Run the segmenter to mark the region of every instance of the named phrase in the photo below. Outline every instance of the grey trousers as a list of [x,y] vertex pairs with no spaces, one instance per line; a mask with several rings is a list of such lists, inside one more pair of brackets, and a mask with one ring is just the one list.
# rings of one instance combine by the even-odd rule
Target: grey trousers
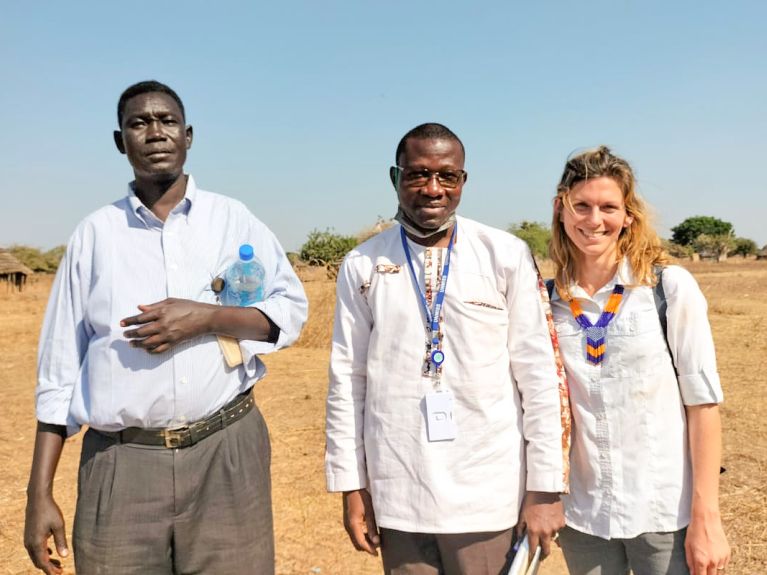
[[255,407],[246,417],[192,446],[180,449],[124,444],[91,429],[85,434],[78,477],[78,498],[72,536],[77,574],[117,574],[168,575],[245,573],[272,575],[274,571],[274,545],[271,503],[270,464],[270,444],[265,422]]
[[456,534],[430,534],[405,532],[388,529],[381,529],[381,550],[385,575],[505,575],[513,559],[514,528],[499,532],[491,532]]
[[635,575],[688,575],[684,545],[686,533],[686,528],[674,532],[654,533],[645,533],[631,539],[613,539],[607,540],[567,527],[560,531],[559,541],[569,570],[571,575],[627,575],[630,568]]

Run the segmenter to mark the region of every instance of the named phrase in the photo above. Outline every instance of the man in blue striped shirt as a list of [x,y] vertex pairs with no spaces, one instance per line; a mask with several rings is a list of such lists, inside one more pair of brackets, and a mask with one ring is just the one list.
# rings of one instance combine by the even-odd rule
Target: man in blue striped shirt
[[[86,425],[78,480],[78,498],[73,537],[77,572],[152,573],[246,572],[273,573],[274,561],[269,471],[270,449],[266,426],[252,398],[251,387],[266,374],[259,356],[295,342],[307,315],[307,303],[302,287],[275,236],[241,202],[199,189],[183,167],[194,136],[178,94],[164,84],[149,80],[129,87],[120,98],[115,145],[129,160],[135,176],[125,197],[89,215],[79,225],[70,240],[51,293],[40,339],[36,411],[38,427],[28,493],[25,544],[35,566],[47,573],[61,573],[60,561],[47,549],[51,535],[59,557],[68,556],[63,517],[52,496],[53,476],[66,438]],[[249,242],[265,268],[265,299],[248,307],[219,306],[212,284],[236,258],[239,245]],[[231,368],[225,363],[218,340],[219,335],[238,339],[242,363]]]

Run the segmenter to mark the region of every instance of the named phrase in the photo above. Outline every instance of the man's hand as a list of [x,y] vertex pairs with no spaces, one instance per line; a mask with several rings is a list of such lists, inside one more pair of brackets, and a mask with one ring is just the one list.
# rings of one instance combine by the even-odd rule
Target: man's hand
[[723,529],[718,511],[704,515],[693,516],[687,530],[685,542],[686,561],[692,575],[704,575],[715,574],[719,575],[724,572],[717,567],[726,567],[730,559],[730,548]]
[[48,540],[52,535],[57,552],[60,557],[65,557],[69,555],[65,532],[65,526],[63,516],[58,506],[51,495],[43,496],[29,496],[27,504],[24,534],[24,544],[34,565],[48,575],[60,575],[62,571],[61,562],[53,557],[53,553],[48,546]]
[[158,354],[167,351],[179,343],[208,332],[211,315],[221,306],[206,304],[184,299],[169,298],[159,302],[147,305],[139,305],[140,314],[123,319],[120,323],[121,327],[141,326],[137,328],[125,331],[124,336],[129,339],[133,347],[145,349],[150,353]]
[[374,514],[371,496],[365,488],[343,493],[344,526],[355,548],[360,551],[364,551],[374,556],[378,555],[377,549],[380,545],[380,540]]
[[549,556],[551,549],[551,543],[557,535],[558,531],[565,526],[565,521],[562,502],[558,493],[552,493],[528,491],[525,496],[516,532],[521,536],[526,529],[529,540],[531,555],[539,544],[541,548],[542,557]]
[[59,508],[53,499],[52,490],[55,473],[66,437],[66,427],[62,425],[50,424],[38,421],[35,439],[34,451],[29,483],[27,489],[27,501],[24,534],[24,544],[34,565],[48,575],[59,575],[62,571],[60,561],[54,558],[47,541],[52,535],[59,557],[65,557],[69,554],[66,540],[63,517]]

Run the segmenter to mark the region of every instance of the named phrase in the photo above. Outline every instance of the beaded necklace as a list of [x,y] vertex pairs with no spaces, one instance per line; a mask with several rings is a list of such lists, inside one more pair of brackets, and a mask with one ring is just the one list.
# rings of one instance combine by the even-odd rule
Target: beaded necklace
[[605,339],[607,331],[607,326],[617,313],[624,293],[624,286],[620,284],[616,284],[609,298],[604,310],[598,319],[596,324],[592,324],[585,315],[577,299],[572,297],[569,303],[571,311],[575,319],[585,332],[586,336],[586,360],[593,365],[598,365],[602,362],[605,351]]

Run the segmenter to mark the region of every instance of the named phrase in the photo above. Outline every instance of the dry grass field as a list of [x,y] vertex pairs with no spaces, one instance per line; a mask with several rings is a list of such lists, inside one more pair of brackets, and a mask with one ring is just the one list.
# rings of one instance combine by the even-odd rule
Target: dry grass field
[[[301,574],[352,575],[381,573],[379,561],[354,551],[341,527],[340,496],[325,493],[322,457],[324,448],[323,424],[328,352],[334,301],[332,282],[306,276],[305,285],[312,306],[311,318],[299,343],[295,347],[266,358],[270,374],[257,387],[257,398],[271,429],[273,452],[274,509],[277,547],[277,573],[285,575]],[[727,471],[722,477],[721,496],[722,512],[734,555],[728,575],[759,575],[767,572],[767,434],[763,429],[767,414],[763,372],[767,355],[767,262],[730,262],[718,264],[690,264],[690,269],[698,279],[708,299],[726,400],[722,408],[724,427],[724,463]],[[51,278],[34,278],[24,293],[10,293],[0,283],[0,470],[0,546],[6,558],[0,565],[0,574],[34,573],[21,543],[26,489],[35,425],[33,399],[37,339]],[[81,439],[81,434],[68,441],[55,482],[55,494],[71,529],[77,464]],[[566,574],[558,551],[541,568],[541,575]],[[66,573],[74,573],[72,560],[67,560]]]

